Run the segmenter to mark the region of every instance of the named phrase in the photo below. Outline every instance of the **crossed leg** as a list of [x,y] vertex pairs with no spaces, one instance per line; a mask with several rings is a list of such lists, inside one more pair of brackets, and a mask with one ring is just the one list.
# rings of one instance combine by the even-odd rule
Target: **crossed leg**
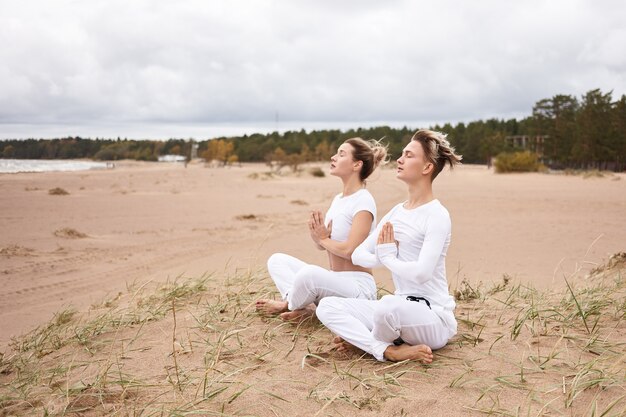
[[[359,348],[371,354],[379,360],[401,361],[414,360],[427,364],[433,361],[432,349],[445,346],[449,333],[437,315],[424,304],[408,301],[404,297],[389,295],[377,301],[370,302],[362,300],[331,298],[324,299],[320,303],[317,314],[321,321],[337,336],[333,341],[338,351],[346,351],[350,349]],[[392,343],[401,336],[405,343],[398,345]]]

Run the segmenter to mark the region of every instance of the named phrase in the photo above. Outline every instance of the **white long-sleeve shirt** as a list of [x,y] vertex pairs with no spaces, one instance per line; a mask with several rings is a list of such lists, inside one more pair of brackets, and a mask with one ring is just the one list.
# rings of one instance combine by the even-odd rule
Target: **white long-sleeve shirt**
[[[455,306],[454,298],[449,294],[445,268],[445,259],[451,236],[451,223],[448,210],[436,199],[413,209],[405,209],[402,202],[393,208],[380,221],[375,231],[353,252],[352,259],[354,264],[369,268],[383,265],[391,271],[396,295],[425,297],[431,303],[431,307],[444,321],[448,327],[456,331],[456,321],[453,313]],[[383,225],[389,221],[393,226],[395,239],[399,242],[397,247],[395,243],[377,245],[378,236]]]

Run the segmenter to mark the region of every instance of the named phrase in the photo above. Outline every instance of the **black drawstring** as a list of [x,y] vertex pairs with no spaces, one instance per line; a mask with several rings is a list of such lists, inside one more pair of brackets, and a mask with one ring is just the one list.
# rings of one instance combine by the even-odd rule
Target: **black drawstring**
[[425,298],[423,297],[410,296],[407,296],[406,299],[409,301],[416,301],[414,302],[424,301],[428,307],[430,310],[431,308],[430,302]]

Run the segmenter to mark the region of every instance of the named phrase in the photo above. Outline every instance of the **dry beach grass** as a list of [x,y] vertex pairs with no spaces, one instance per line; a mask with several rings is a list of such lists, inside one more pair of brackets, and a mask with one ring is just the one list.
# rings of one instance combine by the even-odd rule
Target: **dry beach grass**
[[429,409],[429,415],[502,415],[506,416],[565,415],[616,416],[626,412],[626,254],[620,252],[576,286],[558,292],[540,291],[508,280],[486,288],[461,287],[457,315],[461,324],[459,334],[443,349],[436,352],[436,361],[428,367],[414,363],[378,363],[366,355],[342,356],[332,351],[330,333],[314,320],[296,326],[257,315],[253,303],[258,297],[276,293],[265,271],[253,271],[235,276],[180,277],[171,282],[133,288],[80,314],[71,310],[60,311],[51,322],[12,342],[12,352],[0,361],[0,415],[205,415],[228,416],[352,415],[416,415],[415,410]]

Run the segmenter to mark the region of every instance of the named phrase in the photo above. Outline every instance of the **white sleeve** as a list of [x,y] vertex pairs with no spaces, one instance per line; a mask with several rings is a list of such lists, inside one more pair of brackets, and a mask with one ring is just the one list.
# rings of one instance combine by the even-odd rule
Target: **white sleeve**
[[381,265],[376,255],[376,244],[379,232],[379,228],[377,227],[374,232],[369,235],[353,252],[351,258],[353,264],[361,266],[367,268],[371,268]]
[[432,278],[437,264],[440,258],[451,229],[451,223],[449,217],[438,217],[429,219],[426,229],[423,245],[418,257],[418,261],[403,261],[397,258],[397,249],[395,243],[390,243],[377,245],[376,252],[377,256],[381,263],[400,279],[420,283],[424,283]]
[[380,266],[381,264],[376,254],[376,246],[379,234],[382,227],[388,220],[393,210],[384,216],[378,224],[376,228],[353,252],[351,258],[353,264],[368,268]]
[[364,194],[352,208],[352,212],[351,214],[353,218],[356,214],[362,211],[366,211],[371,213],[373,217],[373,221],[375,222],[377,213],[375,200],[369,192]]

